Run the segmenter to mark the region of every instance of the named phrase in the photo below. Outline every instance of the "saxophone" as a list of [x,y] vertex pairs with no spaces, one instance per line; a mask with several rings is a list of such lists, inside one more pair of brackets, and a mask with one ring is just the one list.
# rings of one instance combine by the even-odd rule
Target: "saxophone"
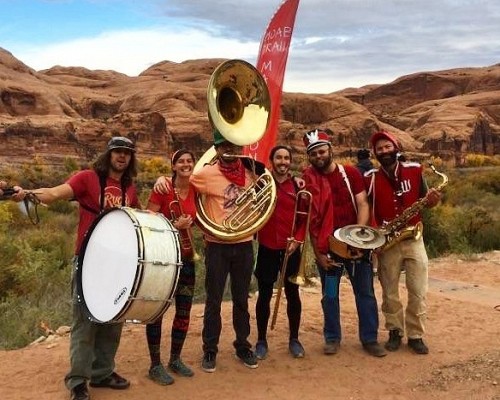
[[[423,228],[422,222],[419,222],[414,226],[405,227],[408,221],[415,216],[427,205],[428,201],[426,195],[415,202],[407,208],[397,217],[389,222],[383,224],[379,230],[381,234],[385,235],[386,239],[385,244],[377,249],[378,254],[379,253],[390,248],[401,241],[411,238],[417,240],[422,236]],[[437,171],[433,164],[429,164],[431,170],[442,178],[442,181],[435,189],[440,192],[448,183],[448,177],[444,173]]]

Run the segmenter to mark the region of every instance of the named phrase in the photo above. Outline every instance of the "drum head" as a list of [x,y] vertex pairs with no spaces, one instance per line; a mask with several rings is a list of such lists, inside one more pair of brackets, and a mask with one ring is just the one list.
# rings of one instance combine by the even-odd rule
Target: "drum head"
[[138,240],[134,223],[126,212],[120,209],[113,209],[102,215],[88,233],[83,247],[84,255],[79,263],[80,271],[80,291],[87,309],[92,319],[98,322],[110,322],[126,304],[134,285],[137,271],[138,259]]

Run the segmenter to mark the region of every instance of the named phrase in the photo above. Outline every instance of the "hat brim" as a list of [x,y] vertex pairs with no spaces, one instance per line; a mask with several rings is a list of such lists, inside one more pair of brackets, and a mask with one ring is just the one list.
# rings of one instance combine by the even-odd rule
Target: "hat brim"
[[133,153],[135,153],[136,150],[132,148],[125,146],[110,146],[112,147],[108,147],[108,151],[110,151],[118,149],[125,149],[131,151]]
[[386,132],[381,131],[383,132],[378,132],[373,135],[371,139],[372,148],[375,149],[376,143],[380,140],[387,140],[391,142],[392,142],[396,149],[400,149],[400,147],[399,143],[395,137]]
[[306,150],[308,153],[314,149],[321,146],[326,145],[331,146],[331,143],[327,141],[321,141],[321,140],[307,146],[307,150]]

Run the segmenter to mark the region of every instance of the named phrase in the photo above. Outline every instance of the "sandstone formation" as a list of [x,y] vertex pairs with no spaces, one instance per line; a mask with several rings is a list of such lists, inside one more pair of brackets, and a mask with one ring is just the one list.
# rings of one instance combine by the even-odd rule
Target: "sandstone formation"
[[[24,64],[7,51],[0,48],[0,160],[11,164],[22,163],[38,156],[49,164],[60,164],[68,157],[87,163],[102,149],[109,138],[116,135],[128,136],[136,141],[140,158],[169,155],[173,150],[185,145],[200,154],[211,146],[211,129],[206,110],[206,88],[212,71],[224,60],[218,59],[191,60],[180,63],[164,61],[149,68],[135,78],[113,71],[93,71],[79,67],[55,67],[38,72]],[[500,64],[488,67],[419,73],[402,77],[387,85],[374,85],[327,94],[284,93],[281,106],[280,141],[303,151],[301,138],[304,132],[320,126],[330,132],[338,154],[350,154],[355,149],[368,146],[368,137],[377,129],[386,128],[397,136],[407,151],[420,151],[457,159],[466,152],[496,154],[500,152]]]

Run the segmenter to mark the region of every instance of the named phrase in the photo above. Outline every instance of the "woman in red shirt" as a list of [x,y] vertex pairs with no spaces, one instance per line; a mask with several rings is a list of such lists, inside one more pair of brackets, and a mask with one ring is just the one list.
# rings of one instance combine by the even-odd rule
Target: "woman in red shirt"
[[[173,188],[169,193],[157,193],[153,191],[150,196],[147,207],[151,211],[162,213],[165,217],[172,221],[175,228],[179,230],[181,234],[182,259],[183,263],[180,273],[175,296],[175,315],[172,326],[170,359],[167,367],[172,371],[182,376],[190,377],[195,374],[189,367],[184,364],[180,356],[188,330],[195,283],[195,264],[193,260],[194,251],[188,251],[187,235],[196,217],[195,198],[196,194],[194,188],[189,182],[189,178],[192,174],[195,162],[195,157],[191,151],[184,149],[180,149],[173,154],[171,160],[173,175],[170,182]],[[160,350],[161,344],[162,316],[154,322],[146,326],[146,333],[151,362],[149,377],[155,382],[162,385],[170,385],[175,381],[168,373],[162,363]],[[179,208],[175,208],[177,215],[172,215],[172,201],[179,201],[179,205],[183,215],[178,215]]]

